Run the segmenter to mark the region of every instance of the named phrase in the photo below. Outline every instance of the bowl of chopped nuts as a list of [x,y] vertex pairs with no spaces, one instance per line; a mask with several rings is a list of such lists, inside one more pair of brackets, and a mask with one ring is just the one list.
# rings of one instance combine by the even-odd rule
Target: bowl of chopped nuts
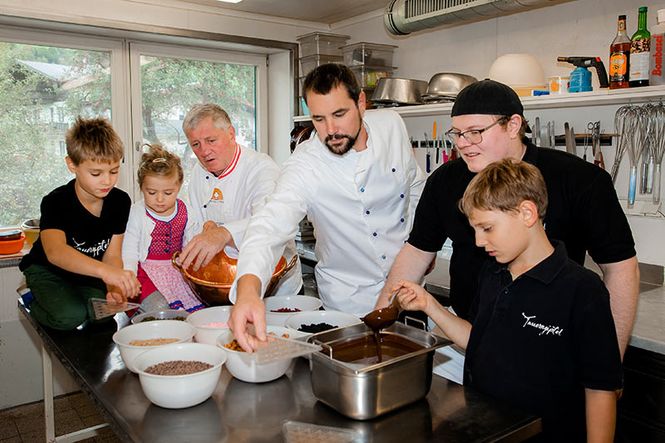
[[[219,335],[217,339],[217,346],[223,349],[227,352],[227,361],[226,366],[230,373],[236,378],[242,381],[253,383],[260,383],[272,381],[284,375],[290,366],[294,358],[287,358],[265,363],[257,363],[257,360],[243,350],[234,338],[232,331],[226,330]],[[271,335],[283,338],[293,338],[294,332],[283,327],[267,325],[268,341],[266,346],[270,346],[270,339]]]
[[222,368],[227,356],[223,350],[214,346],[196,343],[178,343],[149,350],[138,356],[135,361],[135,365],[144,394],[153,403],[161,407],[173,409],[186,408],[199,404],[208,399],[214,391],[218,383]]
[[152,321],[130,325],[125,327],[114,333],[113,340],[118,347],[121,356],[127,368],[134,373],[138,372],[135,366],[134,362],[137,357],[148,350],[154,348],[176,343],[191,342],[196,329],[185,321],[171,320],[163,320],[161,321]]
[[269,325],[280,326],[284,326],[287,319],[294,314],[301,312],[317,311],[321,308],[322,304],[321,300],[315,297],[300,295],[292,296],[279,296],[268,298],[264,300],[266,311],[266,323]]

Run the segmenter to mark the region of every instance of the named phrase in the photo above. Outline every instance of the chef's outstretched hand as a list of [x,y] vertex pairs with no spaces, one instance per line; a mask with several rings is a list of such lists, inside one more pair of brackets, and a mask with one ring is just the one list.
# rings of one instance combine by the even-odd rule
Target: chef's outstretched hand
[[402,309],[412,311],[420,311],[427,312],[430,305],[430,301],[431,295],[420,285],[416,283],[404,280],[400,280],[396,286],[392,289],[398,294],[396,296]]
[[229,319],[229,326],[240,346],[247,352],[253,352],[267,339],[266,334],[266,329],[265,306],[260,297],[260,290],[261,284],[259,278],[253,275],[244,275],[239,280],[237,286],[237,297]]
[[204,225],[202,232],[193,237],[182,250],[179,259],[181,265],[184,269],[188,269],[193,263],[193,269],[197,270],[201,267],[207,265],[228,243],[233,243],[233,239],[229,231],[223,227],[218,227],[213,221],[207,221]]

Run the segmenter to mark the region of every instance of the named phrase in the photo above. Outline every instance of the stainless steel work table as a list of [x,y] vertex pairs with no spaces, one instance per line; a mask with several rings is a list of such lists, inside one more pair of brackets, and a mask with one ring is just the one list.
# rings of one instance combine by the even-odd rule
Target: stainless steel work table
[[146,442],[283,442],[282,425],[287,420],[356,430],[366,442],[436,442],[522,441],[538,433],[541,428],[540,419],[492,400],[478,393],[434,375],[430,393],[425,399],[387,415],[368,421],[357,421],[346,418],[317,400],[312,393],[308,361],[301,358],[296,360],[285,376],[273,382],[262,384],[248,384],[235,379],[225,369],[211,398],[201,404],[188,409],[170,410],[152,405],[143,393],[137,376],[126,369],[117,348],[111,338],[114,331],[108,328],[63,332],[41,327],[19,303],[20,309],[41,337],[45,353],[60,361],[98,408],[118,437],[123,441]]

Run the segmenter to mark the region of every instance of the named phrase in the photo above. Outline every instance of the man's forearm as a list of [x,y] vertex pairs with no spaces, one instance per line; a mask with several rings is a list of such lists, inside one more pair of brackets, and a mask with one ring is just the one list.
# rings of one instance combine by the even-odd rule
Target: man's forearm
[[603,275],[603,280],[610,294],[610,302],[622,358],[629,342],[635,318],[639,293],[639,271],[637,259],[638,258],[634,257],[620,262],[600,265]]
[[406,280],[420,283],[435,254],[420,250],[406,242],[395,259],[385,284],[381,292],[377,303],[377,307],[382,307],[387,306],[390,296],[394,288],[399,280]]

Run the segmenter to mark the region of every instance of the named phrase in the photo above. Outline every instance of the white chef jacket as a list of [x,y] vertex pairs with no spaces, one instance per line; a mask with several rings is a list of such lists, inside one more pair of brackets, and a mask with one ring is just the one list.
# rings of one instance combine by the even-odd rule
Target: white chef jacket
[[[263,206],[266,198],[273,190],[280,171],[279,167],[269,156],[238,145],[233,159],[225,171],[218,177],[205,169],[197,162],[190,177],[189,192],[189,216],[201,227],[205,221],[211,220],[224,227],[230,232],[236,245],[240,251],[244,247],[243,240],[250,216]],[[274,295],[296,295],[302,284],[302,272],[299,259],[295,266],[282,280]],[[292,238],[290,241],[282,243],[281,248],[276,248],[276,257],[270,268],[270,276],[280,256],[284,255],[287,261],[297,254],[295,242]]]
[[[414,214],[426,177],[417,164],[412,151],[405,126],[400,116],[392,110],[374,110],[365,112],[363,124],[368,134],[367,149],[359,152],[352,149],[342,156],[331,153],[314,133],[308,141],[299,145],[293,155],[286,161],[274,192],[260,211],[254,214],[248,228],[238,262],[238,276],[253,274],[259,277],[264,288],[269,280],[271,264],[285,243],[296,236],[299,222],[306,215],[313,226],[316,239],[315,254],[318,262],[315,271],[319,294],[326,309],[340,310],[362,316],[373,309],[394,260],[407,238],[411,228]],[[235,301],[235,285],[230,298]]]

